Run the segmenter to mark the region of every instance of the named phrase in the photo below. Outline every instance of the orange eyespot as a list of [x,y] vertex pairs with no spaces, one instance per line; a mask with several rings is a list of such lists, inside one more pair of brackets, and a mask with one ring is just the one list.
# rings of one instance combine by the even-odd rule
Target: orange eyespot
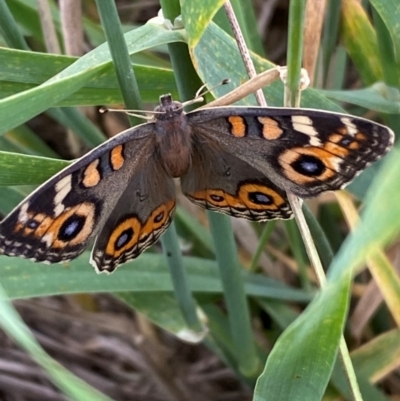
[[118,224],[118,225],[113,231],[110,237],[106,247],[106,253],[114,258],[117,258],[130,249],[137,245],[141,228],[141,224],[139,220],[135,217],[130,217]]
[[238,196],[247,208],[254,210],[277,210],[286,201],[277,192],[270,188],[266,186],[258,184],[245,184],[240,187]]
[[157,207],[150,215],[146,222],[143,226],[140,232],[140,239],[144,238],[150,235],[154,232],[159,230],[168,222],[175,207],[175,200],[170,200],[170,201]]
[[66,210],[58,217],[54,221],[43,236],[44,240],[47,236],[50,243],[50,237],[54,241],[52,246],[56,248],[64,248],[66,245],[71,246],[79,245],[85,242],[92,233],[95,222],[95,205],[88,202],[84,202]]

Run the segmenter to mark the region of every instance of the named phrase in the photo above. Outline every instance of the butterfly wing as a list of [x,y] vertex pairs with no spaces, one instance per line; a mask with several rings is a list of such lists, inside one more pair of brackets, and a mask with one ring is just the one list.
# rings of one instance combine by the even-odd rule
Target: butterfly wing
[[148,123],[128,130],[106,142],[82,157],[46,182],[30,195],[7,216],[0,224],[0,254],[25,257],[39,262],[55,263],[72,259],[80,255],[99,232],[133,176],[145,159],[144,155],[154,146],[154,124]]
[[136,257],[155,242],[171,223],[175,207],[175,188],[173,179],[165,173],[158,160],[154,159],[146,162],[146,166],[135,173],[110,215],[96,240],[92,253],[91,261],[97,272],[104,272],[111,273],[119,265]]
[[232,154],[227,152],[216,143],[205,140],[199,135],[194,135],[191,168],[181,179],[182,191],[191,201],[205,208],[233,216],[240,217],[255,221],[262,221],[276,219],[287,219],[292,217],[292,212],[288,203],[285,192],[277,186],[263,174],[244,161]]
[[340,189],[347,184],[368,165],[386,154],[393,144],[394,134],[389,128],[368,120],[343,114],[307,109],[244,107],[233,107],[229,108],[209,108],[187,114],[189,122],[197,136],[205,141],[214,141],[225,151],[233,154],[270,178],[276,185],[301,197],[315,196],[324,191]]

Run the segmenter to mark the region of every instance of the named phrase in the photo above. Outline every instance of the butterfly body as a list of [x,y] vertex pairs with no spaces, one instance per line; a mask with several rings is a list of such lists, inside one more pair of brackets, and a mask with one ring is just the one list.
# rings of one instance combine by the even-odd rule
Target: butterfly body
[[160,106],[155,109],[155,112],[160,114],[155,114],[157,117],[154,123],[157,140],[157,144],[156,153],[168,175],[174,177],[180,177],[189,169],[191,160],[191,143],[192,132],[186,116],[183,112],[181,103],[172,101],[171,97],[162,97]]
[[153,121],[127,130],[109,140],[64,169],[41,186],[19,205],[0,224],[0,254],[25,257],[37,261],[52,263],[74,259],[95,239],[91,262],[98,272],[111,272],[119,265],[137,256],[156,241],[171,223],[176,203],[175,187],[173,178],[180,177],[183,193],[193,202],[205,208],[255,221],[292,218],[292,212],[287,200],[286,191],[305,197],[315,196],[324,191],[341,189],[368,165],[385,154],[392,145],[394,136],[390,129],[371,121],[342,114],[303,109],[247,107],[225,107],[204,109],[185,114],[181,103],[172,101],[170,94],[161,97]]

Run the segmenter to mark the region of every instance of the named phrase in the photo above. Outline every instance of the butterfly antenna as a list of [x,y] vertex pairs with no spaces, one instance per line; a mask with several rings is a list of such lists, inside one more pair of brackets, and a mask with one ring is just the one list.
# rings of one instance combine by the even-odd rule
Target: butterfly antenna
[[[152,115],[156,114],[160,114],[160,112],[150,111],[135,110],[119,109],[108,108],[103,106],[99,110],[100,113],[115,112],[123,113],[128,115],[146,120],[150,120],[154,117]],[[151,116],[149,115],[143,115],[144,113],[148,114],[152,114]]]
[[204,95],[211,92],[211,91],[220,86],[230,83],[230,79],[224,79],[216,85],[212,87],[209,89],[207,89],[206,84],[204,84],[200,87],[196,93],[194,98],[190,100],[183,103],[182,102],[182,107],[185,107],[192,104],[202,102],[204,101]]

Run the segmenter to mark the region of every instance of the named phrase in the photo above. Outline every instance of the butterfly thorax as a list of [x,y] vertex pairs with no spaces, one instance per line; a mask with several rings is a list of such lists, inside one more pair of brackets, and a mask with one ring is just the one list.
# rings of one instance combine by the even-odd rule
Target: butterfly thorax
[[173,177],[181,177],[188,169],[191,162],[191,131],[188,125],[186,116],[183,110],[181,102],[172,101],[171,95],[164,95],[160,97],[160,105],[155,109],[156,113],[154,122],[155,122],[157,138],[157,155],[167,173]]

